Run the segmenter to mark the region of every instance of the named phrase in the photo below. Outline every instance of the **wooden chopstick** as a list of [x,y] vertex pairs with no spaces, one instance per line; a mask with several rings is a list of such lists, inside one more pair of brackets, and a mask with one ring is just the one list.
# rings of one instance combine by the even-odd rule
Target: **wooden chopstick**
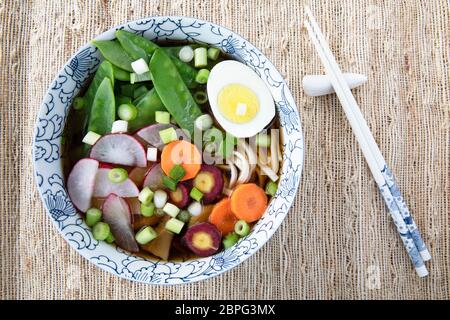
[[[419,252],[419,248],[423,250],[423,254],[426,258],[428,252],[412,219],[406,206],[406,211],[403,207],[404,202],[402,197],[398,195],[398,189],[394,179],[387,180],[386,177],[392,177],[388,168],[359,109],[358,105],[343,77],[342,73],[310,9],[306,5],[305,9],[308,19],[305,20],[305,26],[312,41],[329,77],[357,139],[371,171],[385,201],[398,232],[413,264],[418,275],[423,277],[429,274],[424,264],[424,260]],[[417,234],[421,240],[417,241],[419,247],[416,246]],[[406,219],[409,223],[407,227]],[[403,208],[402,212],[399,205]],[[379,165],[383,165],[382,169]]]

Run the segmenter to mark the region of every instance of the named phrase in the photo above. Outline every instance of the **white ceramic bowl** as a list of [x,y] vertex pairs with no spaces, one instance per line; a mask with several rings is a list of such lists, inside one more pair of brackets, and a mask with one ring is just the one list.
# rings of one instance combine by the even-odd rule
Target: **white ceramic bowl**
[[280,120],[284,143],[283,164],[279,187],[277,193],[270,203],[267,210],[249,235],[243,238],[234,246],[211,257],[194,259],[183,262],[169,262],[145,259],[126,252],[119,248],[94,239],[90,230],[76,210],[68,196],[62,171],[61,136],[72,100],[96,70],[101,58],[99,51],[91,44],[84,45],[64,66],[50,86],[41,106],[36,125],[34,136],[34,162],[37,185],[48,214],[62,235],[80,254],[99,267],[123,278],[153,284],[178,284],[203,280],[219,274],[236,266],[249,257],[265,244],[283,221],[296,195],[303,164],[303,139],[299,115],[293,98],[284,80],[272,64],[261,52],[245,39],[224,27],[209,22],[187,17],[149,17],[115,27],[100,35],[96,39],[106,40],[114,38],[115,30],[124,28],[153,40],[176,40],[202,43],[217,47],[234,58],[245,63],[255,71],[269,87],[274,98]]

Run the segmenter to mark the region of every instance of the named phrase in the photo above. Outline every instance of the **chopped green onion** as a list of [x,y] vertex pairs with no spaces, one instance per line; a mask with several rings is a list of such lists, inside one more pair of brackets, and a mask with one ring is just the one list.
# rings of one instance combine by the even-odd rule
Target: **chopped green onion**
[[173,191],[175,191],[177,187],[177,182],[175,181],[171,178],[167,176],[163,175],[162,179],[162,183],[170,190]]
[[131,66],[134,72],[138,75],[145,74],[143,73],[149,72],[149,67],[146,61],[142,58],[138,59],[138,60],[131,62]]
[[172,127],[159,131],[159,134],[161,139],[164,144],[167,144],[178,139],[177,134],[174,128]]
[[92,232],[93,232],[94,239],[102,241],[106,239],[108,236],[110,232],[110,228],[108,224],[104,222],[98,222],[98,223],[94,225]]
[[150,71],[146,72],[141,74],[133,73],[130,74],[130,83],[132,84],[140,82],[151,81],[152,79],[152,77]]
[[177,164],[173,166],[169,173],[170,178],[177,182],[181,180],[185,175],[186,174],[186,170],[179,164]]
[[173,218],[175,218],[177,216],[180,211],[180,209],[176,206],[170,203],[166,203],[163,209],[163,211]]
[[207,49],[203,47],[199,47],[201,48],[196,48],[194,51],[194,64],[196,68],[202,68],[207,66]]
[[212,48],[208,48],[207,53],[208,58],[211,60],[217,60],[219,56],[220,52],[221,51],[217,48],[210,47]]
[[89,208],[86,213],[86,224],[90,227],[94,226],[97,223],[101,220],[102,215],[102,211],[96,208]]
[[137,115],[137,108],[132,104],[123,104],[119,106],[118,110],[118,114],[119,118],[126,121],[130,121],[135,119]]
[[195,81],[200,84],[206,84],[209,77],[210,71],[206,69],[200,69],[195,78]]
[[250,227],[246,221],[242,220],[238,220],[235,225],[234,230],[236,234],[242,237],[248,235],[250,231]]
[[213,121],[212,117],[208,114],[204,114],[196,118],[195,123],[194,123],[196,128],[202,131],[204,131],[209,129],[212,127]]
[[101,138],[101,135],[98,134],[92,131],[89,131],[85,136],[82,141],[82,142],[86,144],[93,145],[97,142],[97,140]]
[[138,243],[142,245],[144,245],[148,243],[154,239],[158,236],[157,232],[150,226],[148,226],[143,228],[136,233],[135,238]]
[[125,169],[121,168],[116,168],[112,169],[108,172],[108,176],[109,180],[113,183],[120,183],[124,181],[128,178],[128,173]]
[[270,141],[271,143],[270,137],[271,136],[265,133],[259,133],[256,137],[256,144],[261,147],[270,147]]
[[167,230],[172,232],[176,234],[179,234],[181,231],[185,223],[175,218],[172,218],[166,222],[165,227]]
[[199,90],[194,93],[193,97],[197,104],[204,104],[208,101],[208,97],[206,92],[203,90]]
[[152,203],[146,205],[142,203],[141,203],[140,207],[141,215],[145,217],[151,217],[155,212],[155,205]]
[[191,216],[188,211],[184,210],[182,210],[177,216],[176,218],[181,221],[185,223],[188,223],[190,220]]
[[195,187],[193,187],[190,192],[190,197],[195,200],[199,202],[200,202],[203,196],[203,193]]
[[268,181],[265,187],[265,193],[271,196],[274,196],[276,194],[278,186],[277,183],[273,181]]
[[110,232],[105,240],[106,242],[110,244],[114,242],[115,240],[115,239],[111,232]]
[[79,110],[84,108],[86,105],[86,99],[83,97],[75,97],[73,103],[73,107],[75,110]]
[[149,205],[153,199],[154,195],[154,192],[148,187],[144,187],[146,188],[142,189],[138,196],[138,199],[141,203],[145,205]]
[[155,121],[158,123],[165,124],[169,124],[170,122],[170,113],[165,111],[156,111],[155,114]]
[[231,247],[238,242],[239,238],[237,234],[233,232],[225,236],[222,242],[225,249],[227,249]]
[[194,50],[189,46],[183,46],[180,50],[178,55],[180,60],[187,63],[191,62],[194,57]]
[[163,208],[167,201],[167,197],[168,197],[166,192],[162,190],[156,190],[154,194],[154,199],[153,201],[156,207],[157,208],[161,209]]
[[[144,95],[149,91],[147,87],[144,85],[140,85],[139,87],[135,88],[132,94],[133,99],[138,99],[138,98],[143,96]],[[135,100],[136,104],[138,103]]]
[[111,133],[123,133],[128,131],[128,122],[124,120],[117,120],[113,122],[112,126]]
[[214,127],[209,128],[211,129],[206,130],[203,136],[203,142],[219,142],[223,140],[223,135],[222,131]]

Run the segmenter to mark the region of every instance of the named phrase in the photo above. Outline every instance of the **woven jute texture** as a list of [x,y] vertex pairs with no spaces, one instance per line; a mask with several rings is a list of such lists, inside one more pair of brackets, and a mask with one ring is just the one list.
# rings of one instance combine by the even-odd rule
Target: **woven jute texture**
[[[302,25],[302,1],[257,1],[225,0],[203,1],[20,1],[0,0],[0,106],[1,110],[0,231],[1,243],[0,256],[1,298],[62,299],[209,299],[269,299],[319,298],[334,299],[448,299],[449,295],[449,63],[449,12],[446,0],[362,1],[311,1],[311,6],[340,64],[345,71],[365,73],[369,81],[353,92],[380,148],[397,177],[399,184],[433,257],[427,265],[431,276],[422,280],[416,276],[336,97],[309,98],[302,92],[301,83],[302,75],[323,72],[323,68]],[[68,246],[47,217],[35,186],[31,147],[36,115],[47,88],[65,61],[83,44],[116,24],[151,15],[186,15],[208,20],[225,26],[242,35],[262,50],[285,77],[298,105],[305,137],[305,165],[297,198],[286,219],[270,241],[252,257],[231,271],[214,278],[194,284],[166,287],[140,284],[120,279],[95,267]]]

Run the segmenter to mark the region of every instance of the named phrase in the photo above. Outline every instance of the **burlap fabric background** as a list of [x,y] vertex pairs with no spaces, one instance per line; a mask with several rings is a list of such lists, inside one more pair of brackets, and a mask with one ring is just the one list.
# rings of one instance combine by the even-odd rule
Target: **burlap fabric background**
[[[343,69],[368,74],[369,82],[354,92],[378,144],[397,177],[403,192],[433,256],[429,269],[431,275],[426,279],[419,279],[414,272],[337,100],[334,96],[307,98],[301,88],[301,77],[307,73],[321,73],[323,69],[302,25],[302,1],[296,1],[67,1],[17,1],[1,0],[0,5],[0,72],[1,144],[0,280],[1,298],[162,299],[195,298],[241,299],[341,298],[402,298],[407,299],[430,298],[448,299],[449,293],[449,182],[449,40],[448,4],[445,0],[409,1],[311,1],[313,9]],[[302,119],[306,151],[304,171],[295,205],[273,238],[256,254],[240,266],[218,277],[195,284],[167,287],[150,286],[122,280],[93,266],[65,243],[46,215],[35,186],[31,150],[33,129],[40,102],[49,84],[63,64],[80,46],[98,34],[119,23],[150,15],[188,15],[212,21],[230,28],[251,41],[267,55],[286,78],[297,102]]]

